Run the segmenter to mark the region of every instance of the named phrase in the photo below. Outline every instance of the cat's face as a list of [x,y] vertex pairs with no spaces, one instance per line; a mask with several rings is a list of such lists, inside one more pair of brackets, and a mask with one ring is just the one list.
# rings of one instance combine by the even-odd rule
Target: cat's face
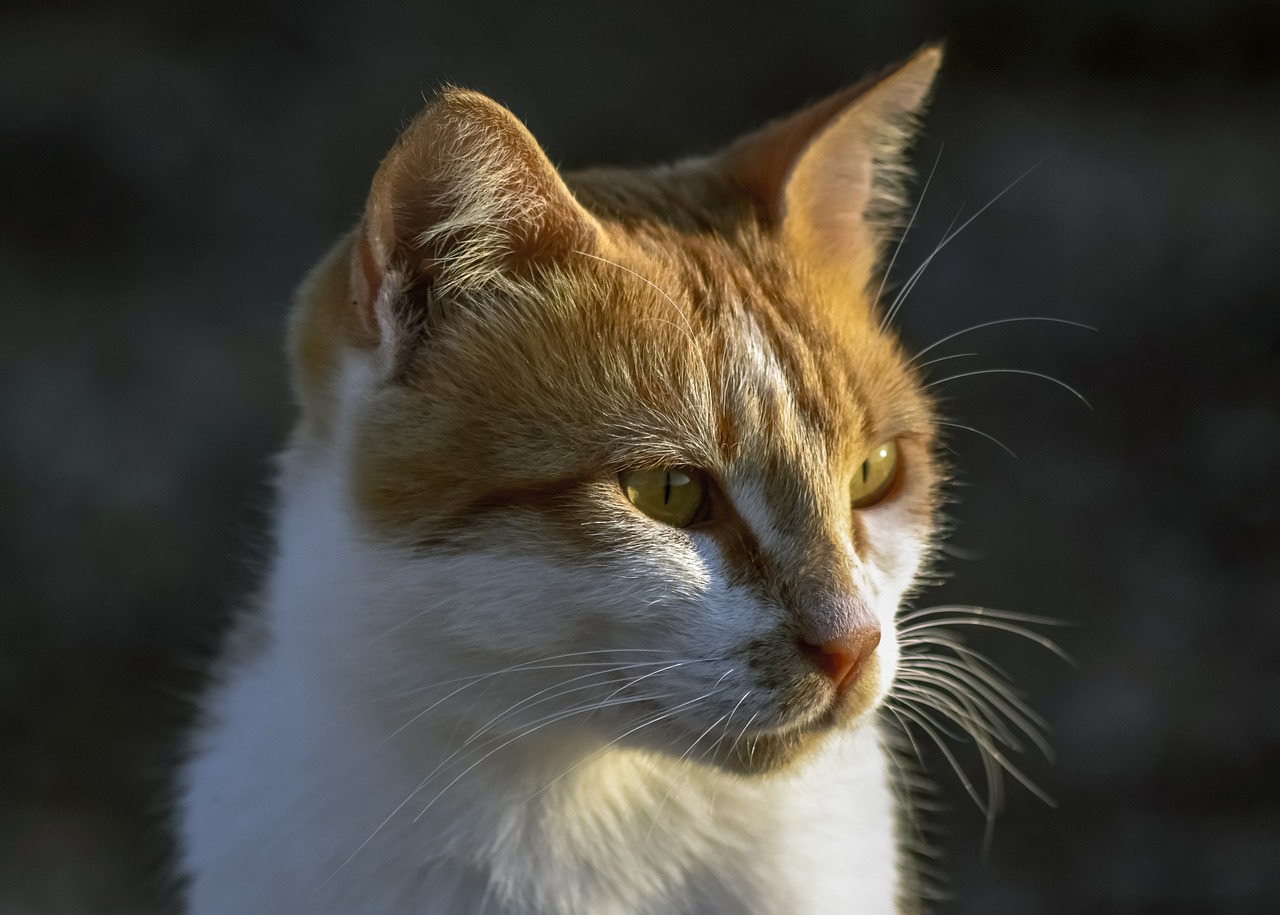
[[432,712],[508,735],[582,731],[751,773],[778,769],[871,711],[888,690],[898,658],[893,618],[928,549],[935,499],[931,409],[907,360],[868,300],[878,237],[868,218],[884,190],[880,156],[894,117],[918,106],[937,63],[919,58],[889,78],[764,129],[720,156],[654,172],[588,172],[561,180],[510,116],[474,94],[447,96],[410,131],[379,173],[364,226],[350,241],[350,263],[334,258],[304,298],[296,327],[296,362],[306,415],[299,441],[339,465],[363,564],[352,630],[368,634],[371,676],[425,706],[441,674],[487,676],[474,696]]

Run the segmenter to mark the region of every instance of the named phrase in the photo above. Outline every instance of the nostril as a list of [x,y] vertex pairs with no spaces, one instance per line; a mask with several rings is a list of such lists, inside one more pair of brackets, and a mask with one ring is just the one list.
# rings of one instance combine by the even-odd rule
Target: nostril
[[867,628],[858,630],[841,637],[817,644],[802,639],[801,648],[834,683],[838,691],[843,691],[855,682],[865,662],[879,645],[881,634],[879,628]]

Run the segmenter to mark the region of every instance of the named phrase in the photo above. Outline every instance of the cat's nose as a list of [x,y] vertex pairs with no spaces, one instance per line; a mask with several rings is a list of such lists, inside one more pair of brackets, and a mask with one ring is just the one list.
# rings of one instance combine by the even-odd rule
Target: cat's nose
[[859,628],[843,636],[818,644],[802,640],[801,648],[833,682],[838,692],[842,693],[856,681],[866,661],[874,652],[879,645],[881,634],[878,625]]

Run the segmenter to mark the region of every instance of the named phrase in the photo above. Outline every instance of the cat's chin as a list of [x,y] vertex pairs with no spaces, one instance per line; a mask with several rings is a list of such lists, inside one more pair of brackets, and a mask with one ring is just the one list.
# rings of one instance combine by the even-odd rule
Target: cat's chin
[[838,720],[834,714],[827,714],[813,724],[801,729],[778,732],[767,732],[738,747],[733,759],[727,761],[726,768],[744,775],[763,776],[785,773],[804,763],[819,751],[837,734],[863,725],[869,716],[859,716],[855,723]]
[[708,754],[704,761],[738,775],[750,777],[765,777],[789,772],[810,759],[831,740],[840,734],[866,726],[874,716],[874,705],[866,702],[843,702],[839,701],[809,717],[774,728],[747,733],[732,744]]
[[865,726],[873,718],[878,701],[879,666],[873,661],[871,668],[848,693],[817,705],[810,713],[770,728],[746,734],[719,756],[715,763],[730,771],[746,776],[765,776],[789,771],[810,758],[835,736]]

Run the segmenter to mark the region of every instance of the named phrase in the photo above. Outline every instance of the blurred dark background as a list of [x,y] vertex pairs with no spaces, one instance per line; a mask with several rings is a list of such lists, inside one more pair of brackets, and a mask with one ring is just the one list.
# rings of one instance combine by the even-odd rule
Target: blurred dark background
[[975,634],[1050,722],[1059,759],[1024,763],[1060,806],[1052,811],[1015,784],[984,856],[981,818],[943,763],[930,764],[946,795],[952,912],[1280,912],[1280,184],[1280,3],[1131,0],[1104,4],[921,0],[744,2],[354,4],[160,1],[134,4],[7,4],[0,16],[0,693],[0,913],[146,913],[163,911],[148,876],[165,863],[162,787],[194,677],[232,602],[252,583],[267,510],[269,463],[292,419],[280,347],[286,306],[297,279],[359,212],[368,179],[401,125],[444,80],[485,90],[521,115],[559,163],[644,163],[712,149],[742,131],[903,57],[925,40],[947,39],[948,58],[916,163],[938,169],[895,273],[900,282],[927,256],[957,212],[970,215],[1036,162],[1050,157],[939,254],[906,304],[899,326],[915,348],[977,323],[1019,316],[1058,316],[1099,328],[1015,322],[972,332],[929,354],[978,353],[934,366],[933,377],[1002,366],[1051,374],[1081,389],[1093,411],[1053,384],[1025,375],[984,375],[942,385],[950,418],[1000,438],[1018,459],[976,434],[952,430],[960,494],[947,583],[925,600],[973,603],[1070,620],[1056,635],[1078,667],[1013,636]]

